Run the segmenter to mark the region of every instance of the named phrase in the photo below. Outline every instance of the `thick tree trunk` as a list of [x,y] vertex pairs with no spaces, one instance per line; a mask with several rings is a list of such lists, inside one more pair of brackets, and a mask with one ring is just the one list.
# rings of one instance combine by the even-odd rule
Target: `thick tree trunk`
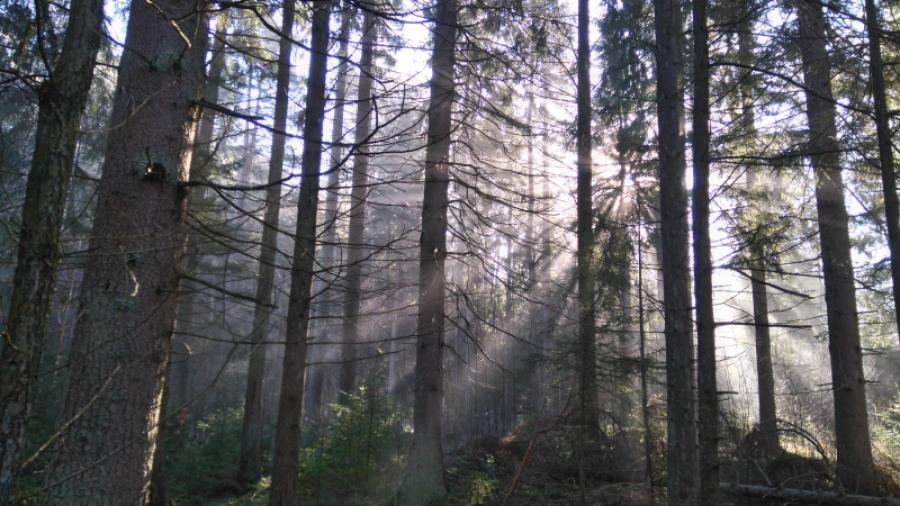
[[798,42],[801,51],[810,138],[808,145],[811,161],[816,173],[816,196],[824,280],[834,400],[838,479],[848,490],[865,494],[876,494],[878,487],[872,458],[867,415],[865,385],[855,293],[854,276],[848,227],[848,218],[844,200],[839,145],[837,140],[836,113],[830,82],[830,63],[826,45],[826,23],[820,2],[813,0],[793,0],[798,12],[800,27]]
[[376,41],[377,30],[374,13],[368,8],[364,13],[363,32],[361,42],[362,50],[359,66],[360,72],[358,87],[355,140],[355,148],[350,205],[350,218],[348,238],[348,263],[346,291],[344,301],[344,316],[342,328],[342,348],[341,357],[343,361],[339,378],[339,403],[346,404],[349,395],[353,392],[356,382],[356,352],[359,330],[362,271],[365,250],[364,239],[368,185],[368,174],[369,156],[367,146],[371,130],[371,123],[374,45]]
[[443,363],[445,273],[446,243],[452,114],[455,91],[454,75],[458,12],[456,0],[439,0],[434,9],[434,42],[428,116],[428,141],[426,150],[424,191],[420,243],[418,305],[414,408],[414,433],[406,480],[403,485],[403,502],[409,505],[421,505],[438,500],[446,495],[443,458],[442,435]]
[[132,4],[125,44],[130,50],[123,53],[111,122],[111,130],[98,196],[98,202],[81,295],[81,307],[69,361],[70,381],[62,419],[72,424],[65,432],[56,457],[47,474],[46,504],[141,504],[147,500],[152,459],[156,445],[164,380],[168,368],[179,275],[177,266],[183,250],[186,228],[183,222],[186,199],[182,183],[188,180],[199,95],[203,84],[203,58],[207,38],[205,17],[195,1],[173,0],[151,4],[139,1]]
[[322,153],[323,125],[326,97],[327,54],[330,34],[329,29],[332,0],[317,0],[312,3],[313,13],[304,130],[301,185],[298,203],[293,261],[286,327],[282,379],[276,428],[275,451],[269,502],[273,506],[288,506],[296,504],[301,415],[303,404],[305,366],[316,240],[317,212],[319,192],[319,176]]
[[284,133],[287,126],[288,99],[290,83],[290,60],[293,43],[289,38],[293,31],[295,8],[295,0],[285,0],[282,6],[282,20],[278,67],[276,81],[276,96],[273,125],[274,129],[266,192],[266,204],[257,277],[256,300],[251,338],[252,346],[250,352],[244,403],[239,461],[236,479],[242,484],[248,485],[259,478],[261,471],[261,457],[263,394],[267,348],[265,341],[269,331],[276,262],[276,252],[280,212],[281,186],[286,140]]
[[[756,240],[750,247],[750,265],[755,344],[759,411],[759,430],[762,437],[762,446],[767,455],[777,455],[780,448],[776,414],[775,387],[775,378],[772,358],[768,303],[764,257],[764,248]],[[738,122],[741,133],[753,142],[756,136],[753,85],[749,79],[744,78],[738,86],[740,102],[740,117]],[[754,14],[743,4],[744,6],[738,27],[738,59],[742,64],[753,65],[752,39]],[[751,198],[759,190],[757,180],[759,168],[751,165],[747,167],[747,183]],[[750,206],[760,206],[759,200],[751,200]]]
[[100,47],[103,6],[102,0],[73,0],[70,6],[69,22],[62,51],[50,78],[38,91],[39,108],[35,147],[27,184],[9,317],[5,325],[0,325],[0,504],[10,503],[32,401],[32,393],[36,383],[46,337],[48,317],[63,247],[60,236],[67,192],[73,164],[79,123],[88,98],[96,56]]
[[589,30],[590,22],[588,0],[579,0],[578,7],[577,99],[577,122],[576,126],[577,158],[577,262],[579,314],[578,363],[580,418],[587,434],[592,437],[598,434],[598,397],[596,371],[595,304],[593,257],[594,235],[593,230],[591,113],[590,54]]
[[688,202],[684,181],[686,168],[684,139],[681,126],[683,122],[683,98],[679,80],[683,63],[678,39],[682,30],[681,23],[680,3],[673,0],[655,0],[658,128],[662,264],[666,353],[667,401],[667,455],[668,497],[670,505],[688,505],[697,503],[697,459],[692,366],[693,356],[689,262]]
[[[347,59],[352,8],[345,5],[341,12],[341,22],[339,36],[338,66],[336,71],[335,100],[335,110],[332,123],[332,145],[330,151],[330,164],[326,192],[326,199],[323,225],[325,229],[320,263],[324,269],[334,269],[337,249],[337,213],[339,193],[338,189],[344,154],[343,146],[344,112],[347,82],[346,78],[349,66]],[[329,365],[322,364],[309,367],[308,375],[308,384],[305,405],[305,415],[312,424],[319,424],[323,415],[323,395],[326,376],[332,369]],[[315,326],[317,333],[312,337],[319,338],[325,334],[334,312],[334,290],[325,291],[335,280],[336,276],[335,272],[323,272],[317,279],[317,285],[314,291],[318,296],[313,309],[314,313],[319,319]],[[320,362],[328,357],[327,347],[321,345],[314,348],[316,356]]]
[[710,201],[709,188],[710,166],[710,137],[709,56],[706,0],[694,0],[692,4],[694,47],[693,170],[693,220],[694,284],[698,339],[697,367],[698,387],[699,493],[700,505],[718,505],[717,495],[719,478],[718,447],[718,402],[717,389],[715,329],[712,276],[713,272],[710,235]]
[[884,82],[884,68],[881,51],[881,28],[875,0],[866,0],[865,5],[870,57],[869,66],[875,113],[875,119],[878,143],[882,185],[884,195],[886,220],[894,296],[895,319],[900,331],[900,268],[900,203],[898,203],[896,174],[893,156],[891,127]]

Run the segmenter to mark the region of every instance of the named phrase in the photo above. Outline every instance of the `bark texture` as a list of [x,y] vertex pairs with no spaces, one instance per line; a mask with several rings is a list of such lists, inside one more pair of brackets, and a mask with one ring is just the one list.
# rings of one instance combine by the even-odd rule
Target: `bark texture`
[[697,463],[695,407],[693,391],[694,377],[692,369],[693,350],[689,263],[688,201],[684,181],[686,169],[685,154],[685,143],[682,131],[683,115],[683,98],[679,80],[683,66],[679,40],[682,33],[680,3],[673,0],[655,0],[659,166],[662,265],[666,354],[667,415],[667,479],[669,505],[692,505],[697,503]]
[[286,327],[282,379],[276,428],[275,451],[269,504],[273,506],[289,506],[297,504],[297,491],[298,465],[307,342],[316,242],[317,212],[319,192],[319,175],[322,153],[323,124],[326,98],[327,53],[329,42],[329,29],[332,0],[319,0],[312,3],[313,12],[310,50],[310,61],[304,125],[304,149],[302,157],[301,185],[298,202],[293,261]]
[[839,144],[837,139],[836,114],[830,80],[830,63],[826,45],[826,24],[821,3],[815,0],[793,0],[798,12],[800,31],[797,41],[801,52],[809,130],[808,152],[816,175],[816,199],[824,280],[835,414],[835,429],[837,456],[837,475],[843,486],[854,493],[875,494],[878,488],[872,457],[867,416],[865,385],[848,226],[848,218],[844,199]]
[[457,34],[457,0],[439,0],[434,9],[434,42],[428,116],[428,141],[425,164],[425,178],[420,242],[419,279],[414,406],[414,434],[407,476],[403,486],[402,501],[408,505],[424,505],[441,500],[447,493],[444,471],[442,436],[443,367],[442,356],[444,341],[445,272],[448,195],[453,104],[455,93],[454,75],[456,59],[455,50]]
[[207,38],[205,18],[194,1],[170,0],[151,3],[139,1],[132,4],[118,80],[111,121],[111,129],[89,248],[91,254],[85,268],[80,309],[69,362],[70,380],[62,419],[70,423],[48,472],[45,504],[143,504],[148,498],[152,459],[156,445],[164,382],[168,368],[179,278],[178,267],[185,240],[185,191],[181,184],[189,178],[193,137],[198,111],[196,102],[203,88],[203,59]]
[[272,303],[276,261],[276,256],[282,187],[281,183],[285,153],[286,136],[282,132],[286,131],[291,67],[290,61],[293,43],[289,38],[293,31],[295,12],[295,0],[286,0],[282,6],[282,21],[276,84],[276,94],[273,124],[275,131],[272,142],[265,200],[266,203],[258,267],[253,326],[250,338],[252,343],[249,358],[241,435],[241,446],[238,465],[237,478],[239,483],[247,485],[259,479],[261,471],[261,457],[263,394],[267,348],[265,342],[270,326],[269,320],[273,309]]
[[27,184],[9,318],[0,328],[0,505],[12,501],[13,486],[24,442],[25,429],[33,401],[32,397],[46,340],[47,322],[63,247],[60,236],[67,194],[74,158],[79,123],[88,98],[96,56],[100,47],[103,6],[102,0],[73,0],[70,6],[69,22],[60,58],[49,78],[38,91],[39,110],[34,152]]

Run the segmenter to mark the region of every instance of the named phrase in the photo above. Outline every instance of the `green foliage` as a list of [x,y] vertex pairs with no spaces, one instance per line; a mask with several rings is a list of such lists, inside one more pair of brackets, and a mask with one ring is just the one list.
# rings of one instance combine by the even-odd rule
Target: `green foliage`
[[[168,491],[175,505],[210,504],[210,499],[236,493],[240,490],[234,479],[240,446],[240,434],[242,422],[242,409],[228,409],[216,413],[206,418],[190,424],[179,425],[173,420],[164,428],[163,447]],[[251,502],[230,503],[231,504],[255,504]]]
[[406,435],[401,424],[401,418],[391,402],[366,387],[360,387],[357,393],[351,396],[346,406],[333,405],[333,422],[314,441],[301,451],[300,491],[304,504],[332,505],[379,504],[389,502],[401,480],[403,470],[402,459],[407,453]]
[[897,396],[891,405],[876,414],[875,418],[874,431],[875,446],[883,453],[895,457],[900,456],[900,396]]

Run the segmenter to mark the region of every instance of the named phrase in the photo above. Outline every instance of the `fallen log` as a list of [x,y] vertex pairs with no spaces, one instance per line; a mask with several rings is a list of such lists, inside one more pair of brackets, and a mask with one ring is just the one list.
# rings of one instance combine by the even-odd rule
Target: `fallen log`
[[777,499],[791,501],[799,503],[827,506],[900,506],[900,499],[888,497],[881,497],[858,495],[835,492],[818,491],[790,488],[769,487],[767,486],[724,483],[719,486],[722,491],[733,495],[769,499]]

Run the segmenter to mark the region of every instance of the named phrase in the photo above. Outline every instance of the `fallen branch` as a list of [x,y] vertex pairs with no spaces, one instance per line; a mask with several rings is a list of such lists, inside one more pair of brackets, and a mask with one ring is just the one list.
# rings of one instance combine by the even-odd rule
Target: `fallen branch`
[[757,485],[749,485],[724,483],[719,486],[723,491],[733,495],[755,497],[765,499],[778,499],[810,504],[815,504],[825,506],[900,506],[900,499],[887,497],[879,497],[849,494],[838,492],[817,491],[789,488],[779,488]]

